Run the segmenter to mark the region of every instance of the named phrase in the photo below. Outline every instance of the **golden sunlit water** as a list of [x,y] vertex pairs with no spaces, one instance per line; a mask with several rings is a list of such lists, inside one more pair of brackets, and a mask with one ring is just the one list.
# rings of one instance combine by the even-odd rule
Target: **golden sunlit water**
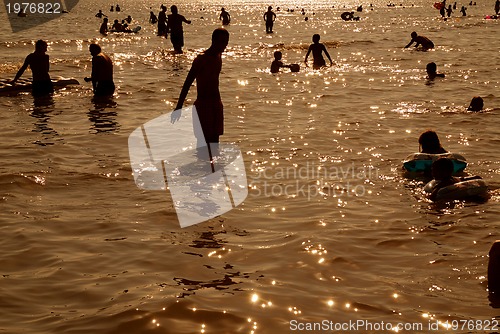
[[[430,1],[417,0],[391,6],[380,0],[371,3],[313,1],[269,3],[258,1],[199,2],[190,0],[176,5],[193,24],[184,26],[184,55],[173,55],[170,41],[156,36],[156,27],[148,23],[150,7],[157,13],[161,3],[125,0],[120,13],[109,13],[110,3],[82,0],[71,12],[41,26],[13,34],[7,27],[0,32],[0,78],[12,78],[37,39],[48,40],[52,76],[76,77],[82,85],[57,90],[52,98],[36,104],[29,93],[0,97],[1,142],[0,189],[0,333],[275,333],[350,332],[349,322],[360,324],[359,333],[493,333],[499,312],[488,300],[486,273],[489,247],[498,237],[500,215],[498,181],[500,53],[497,46],[500,21],[483,19],[493,13],[494,1],[477,1],[477,6],[461,3],[448,21],[443,21]],[[139,190],[134,184],[126,140],[134,128],[173,109],[193,59],[210,44],[211,31],[220,26],[219,16],[222,5],[231,14],[230,41],[223,58],[220,87],[225,113],[225,133],[220,140],[238,145],[245,161],[249,194],[242,206],[204,223],[181,230],[169,193]],[[418,150],[418,136],[429,127],[437,131],[445,148],[468,158],[468,173],[482,176],[490,187],[491,198],[484,203],[464,202],[434,205],[422,196],[423,178],[409,178],[401,172],[402,159]],[[88,44],[97,41],[114,62],[116,96],[105,103],[92,100],[91,85],[82,80],[92,71]],[[100,9],[112,20],[130,15],[142,28],[138,34],[98,35],[100,20],[93,15]],[[317,71],[303,63],[312,35],[318,32],[335,65]],[[413,30],[431,39],[437,48],[427,52],[404,48]],[[284,62],[301,64],[300,72],[269,73],[274,52],[282,50]],[[262,15],[270,4],[277,14],[273,34],[266,34]],[[472,96],[483,96],[486,108],[480,113],[466,112]],[[340,14],[363,4],[360,21],[341,21]],[[426,79],[425,65],[433,60],[446,78]],[[193,85],[187,103],[193,103],[197,91]],[[468,8],[466,18],[458,12],[462,4]]]

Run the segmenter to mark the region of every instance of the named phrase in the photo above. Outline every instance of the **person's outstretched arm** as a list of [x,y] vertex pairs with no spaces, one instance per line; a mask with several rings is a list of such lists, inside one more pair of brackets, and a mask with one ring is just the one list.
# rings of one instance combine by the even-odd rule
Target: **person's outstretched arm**
[[311,46],[310,46],[306,54],[304,62],[306,63],[307,66],[307,61],[308,57],[311,52],[312,49]]
[[332,66],[333,64],[333,62],[325,46],[323,44],[323,49],[325,53],[325,54],[329,60]]
[[413,44],[414,40],[413,38],[404,48],[408,48],[409,47]]
[[15,83],[22,75],[25,71],[29,65],[29,56],[27,56],[22,66],[18,71],[15,77],[12,81],[12,83]]
[[171,122],[174,123],[181,117],[180,112],[176,112],[181,109],[182,109],[183,105],[191,86],[196,78],[196,74],[195,63],[193,63],[193,65],[190,70],[186,78],[180,93],[177,104],[174,111],[171,115]]

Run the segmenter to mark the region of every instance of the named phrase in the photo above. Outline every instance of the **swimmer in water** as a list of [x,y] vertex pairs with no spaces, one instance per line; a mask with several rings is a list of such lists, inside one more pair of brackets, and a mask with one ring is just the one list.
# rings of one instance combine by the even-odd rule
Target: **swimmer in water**
[[426,71],[429,79],[432,80],[436,78],[437,77],[443,78],[446,76],[442,73],[437,73],[437,65],[433,62],[426,64]]
[[313,42],[314,43],[310,45],[304,60],[305,61],[307,67],[307,60],[310,53],[312,52],[314,61],[313,62],[313,67],[314,69],[318,69],[324,66],[326,66],[326,63],[323,57],[322,53],[324,52],[330,62],[330,65],[333,65],[333,62],[324,44],[320,43],[319,44],[320,39],[320,35],[318,34],[314,34],[312,38]]
[[484,102],[482,98],[480,96],[476,96],[474,97],[473,97],[467,110],[477,112],[482,110],[484,106]]
[[272,62],[270,71],[272,72],[270,73],[278,73],[280,70],[280,68],[291,68],[291,65],[284,65],[282,61],[281,62],[282,56],[282,52],[278,51],[276,51],[275,50],[274,55],[275,60]]
[[424,36],[419,36],[415,31],[411,33],[411,41],[404,47],[406,48],[410,47],[414,42],[415,44],[416,42],[415,47],[416,48],[421,45],[423,50],[426,51],[426,50],[434,48],[434,44],[431,40]]
[[419,143],[419,151],[422,153],[433,154],[437,154],[448,153],[441,145],[440,141],[438,137],[437,133],[431,130],[428,130],[421,134],[418,141]]

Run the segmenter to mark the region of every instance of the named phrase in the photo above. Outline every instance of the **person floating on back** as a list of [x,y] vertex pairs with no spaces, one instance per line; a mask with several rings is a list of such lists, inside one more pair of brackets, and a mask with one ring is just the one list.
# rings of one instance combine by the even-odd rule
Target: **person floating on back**
[[182,23],[184,22],[191,25],[191,21],[186,19],[183,15],[178,14],[178,10],[177,6],[173,5],[171,9],[172,14],[168,15],[166,31],[167,35],[170,31],[170,36],[171,42],[174,48],[174,52],[178,54],[183,53],[182,48],[184,46],[183,27]]
[[231,20],[230,15],[224,8],[221,8],[221,14],[220,12],[219,20],[222,20],[222,24],[225,25],[229,25]]
[[41,96],[53,93],[53,85],[49,73],[50,64],[49,57],[46,53],[48,47],[46,42],[42,40],[38,40],[35,44],[35,51],[27,56],[22,66],[11,83],[14,84],[22,75],[29,65],[31,70],[33,79],[32,84],[32,96]]
[[[229,32],[221,27],[213,31],[212,36],[212,44],[205,52],[195,58],[191,68],[185,80],[175,110],[181,109],[191,86],[194,80],[196,80],[197,92],[197,97],[194,103],[203,133],[204,138],[198,138],[199,142],[214,143],[219,143],[219,136],[223,134],[224,130],[224,123],[223,106],[220,95],[219,86],[219,77],[222,67],[222,55],[229,41]],[[180,115],[174,112],[171,117],[173,122],[177,121]]]
[[265,21],[266,29],[266,33],[271,33],[273,32],[272,28],[273,29],[274,22],[276,19],[276,15],[272,10],[272,6],[269,6],[267,12],[264,13],[263,17]]
[[418,141],[419,143],[419,151],[422,153],[433,154],[437,154],[448,153],[442,146],[438,137],[437,133],[431,130],[428,130],[421,134]]
[[87,82],[92,82],[94,95],[97,96],[112,96],[115,90],[115,86],[113,80],[113,66],[112,61],[107,55],[102,52],[101,47],[97,44],[92,43],[89,47],[89,51],[92,56],[92,68],[91,77],[86,77],[83,79]]
[[482,110],[484,106],[484,102],[483,100],[480,96],[477,96],[473,97],[467,110],[470,111],[477,112]]
[[433,62],[426,64],[426,71],[429,79],[432,80],[436,78],[437,77],[443,78],[446,76],[442,73],[437,73],[437,65]]
[[318,69],[324,66],[326,66],[326,63],[323,57],[322,53],[324,52],[328,59],[329,59],[330,65],[334,64],[324,44],[320,43],[319,44],[320,39],[320,35],[318,34],[314,34],[312,38],[313,42],[314,43],[310,45],[308,50],[306,54],[304,62],[305,62],[307,67],[307,61],[310,53],[312,52],[313,54],[313,67],[314,69]]
[[422,46],[422,50],[426,51],[426,50],[434,48],[434,44],[431,40],[424,36],[419,36],[415,31],[411,33],[411,41],[404,47],[406,48],[410,47],[414,42],[415,44],[416,42],[415,47],[416,48],[421,45]]

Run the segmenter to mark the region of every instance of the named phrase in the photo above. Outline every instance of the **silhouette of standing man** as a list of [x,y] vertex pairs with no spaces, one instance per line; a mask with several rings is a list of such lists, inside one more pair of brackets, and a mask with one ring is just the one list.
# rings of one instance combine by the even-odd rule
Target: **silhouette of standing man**
[[[224,125],[223,106],[220,95],[219,88],[219,77],[222,67],[222,60],[221,56],[229,41],[229,32],[221,27],[213,31],[212,36],[212,45],[204,52],[195,58],[183,86],[177,103],[176,110],[181,109],[191,86],[194,80],[196,80],[197,90],[197,98],[194,104],[196,108],[203,133],[204,138],[198,138],[199,141],[203,140],[207,143],[219,143],[219,137],[224,131]],[[172,122],[176,121],[180,115],[174,112],[172,115]]]
[[270,33],[274,32],[272,30],[274,22],[276,18],[276,14],[272,11],[272,6],[268,6],[268,11],[264,13],[263,17],[266,23],[266,33]]
[[178,14],[178,10],[177,6],[173,5],[171,9],[172,14],[168,15],[166,32],[167,32],[166,37],[170,31],[170,36],[171,42],[174,48],[175,53],[179,54],[183,53],[182,48],[184,45],[183,28],[182,23],[184,22],[190,25],[191,21],[186,19],[183,15]]
[[87,82],[92,81],[94,94],[96,96],[112,96],[115,90],[115,86],[113,80],[113,65],[111,59],[107,55],[102,52],[101,47],[97,44],[92,43],[89,47],[89,51],[92,56],[92,68],[91,77],[83,78]]
[[42,40],[38,40],[35,44],[35,51],[26,57],[24,63],[17,73],[11,84],[14,84],[22,75],[29,65],[32,72],[33,81],[32,84],[32,96],[41,96],[53,93],[53,85],[50,78],[49,71],[50,64],[49,61],[49,57],[46,53],[47,49],[47,43]]

